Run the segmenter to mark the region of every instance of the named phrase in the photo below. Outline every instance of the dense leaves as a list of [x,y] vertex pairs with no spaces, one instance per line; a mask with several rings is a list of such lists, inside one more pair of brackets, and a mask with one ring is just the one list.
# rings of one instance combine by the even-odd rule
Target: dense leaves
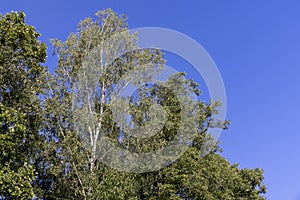
[[0,14],[0,97],[0,119],[2,123],[0,131],[0,198],[23,198],[28,199],[34,196],[33,188],[32,184],[34,180],[34,158],[38,151],[38,144],[41,140],[39,132],[39,128],[41,120],[41,109],[38,96],[42,92],[44,83],[43,78],[44,68],[39,64],[45,61],[46,53],[46,48],[44,44],[37,40],[40,34],[35,31],[34,27],[30,26],[25,23],[25,14],[21,12],[19,13],[12,12],[3,16]]
[[[25,25],[23,13],[10,13],[0,17],[0,72],[0,117],[2,124],[0,135],[0,199],[29,199],[34,197],[38,199],[199,199],[207,200],[222,199],[266,199],[263,195],[266,191],[263,181],[263,173],[261,169],[240,169],[237,164],[232,165],[218,153],[220,149],[216,144],[206,156],[202,157],[203,144],[207,138],[209,128],[215,127],[226,129],[229,121],[217,121],[214,117],[218,111],[219,102],[204,102],[199,100],[201,93],[197,84],[193,81],[185,78],[185,73],[178,73],[169,77],[166,83],[141,84],[145,80],[151,81],[164,67],[164,53],[157,49],[140,49],[136,46],[138,35],[128,33],[128,25],[125,17],[109,9],[95,13],[95,18],[87,18],[80,22],[76,32],[70,34],[66,41],[52,40],[58,60],[58,66],[52,75],[41,65],[45,60],[45,45],[37,40],[39,35],[32,26]],[[98,150],[102,148],[100,140],[104,137],[113,144],[132,153],[146,153],[158,150],[167,146],[175,139],[182,126],[186,132],[193,132],[194,137],[176,141],[190,147],[180,158],[174,159],[168,155],[168,165],[157,170],[138,173],[126,172],[126,168],[118,171],[116,166],[110,166],[103,162],[109,155],[99,155]],[[115,105],[113,97],[114,92],[126,85],[126,81],[131,81],[138,89],[131,98],[127,98],[129,106],[129,113],[134,126],[148,127],[143,133],[151,135],[151,137],[135,137],[134,132],[128,132],[125,123],[121,127],[114,119],[114,110],[121,110],[125,105],[122,100]],[[166,111],[165,121],[162,125],[159,120],[148,126],[152,117],[161,114],[152,111],[154,102]],[[189,114],[194,113],[191,123],[183,119],[183,107],[190,106]],[[120,154],[113,163],[123,162],[124,157]],[[190,92],[198,98],[192,100],[187,97]],[[131,169],[138,169],[141,163],[134,163]],[[155,168],[157,163],[148,163]],[[158,131],[154,127],[162,127]]]

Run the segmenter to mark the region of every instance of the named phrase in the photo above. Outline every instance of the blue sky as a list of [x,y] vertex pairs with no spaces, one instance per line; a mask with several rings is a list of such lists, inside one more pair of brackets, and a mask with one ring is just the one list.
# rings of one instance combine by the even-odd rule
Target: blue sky
[[221,135],[221,146],[224,150],[223,155],[233,163],[239,162],[240,166],[250,168],[259,167],[265,169],[265,181],[268,190],[267,197],[272,200],[300,200],[300,136],[299,132],[300,124],[300,19],[300,2],[296,0],[281,0],[223,1],[207,0],[179,1],[153,0],[149,1],[131,0],[124,1],[110,0],[86,1],[72,0],[32,1],[0,0],[0,12],[5,13],[13,10],[17,11],[22,10],[27,13],[27,22],[35,27],[43,35],[40,39],[46,42],[49,47],[47,64],[52,70],[55,66],[55,59],[51,57],[52,49],[49,43],[49,39],[55,37],[64,40],[70,32],[75,31],[78,21],[86,17],[91,16],[98,10],[104,9],[109,7],[118,12],[128,14],[130,28],[134,28],[152,26],[170,28],[181,32],[193,38],[206,49],[217,65],[222,75],[226,88],[228,108],[227,118],[231,120],[232,124],[228,130]]

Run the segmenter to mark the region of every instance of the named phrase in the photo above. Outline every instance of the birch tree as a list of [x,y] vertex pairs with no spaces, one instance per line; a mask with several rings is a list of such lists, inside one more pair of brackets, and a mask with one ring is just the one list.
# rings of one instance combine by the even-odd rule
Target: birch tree
[[[43,181],[41,197],[46,198],[87,199],[264,199],[263,195],[265,188],[262,182],[263,177],[260,169],[251,170],[245,169],[240,170],[237,165],[232,165],[217,153],[221,149],[216,145],[208,155],[204,158],[200,156],[201,147],[208,133],[208,129],[216,126],[223,129],[227,129],[228,121],[215,123],[214,117],[217,112],[218,102],[210,102],[206,103],[197,99],[201,93],[197,83],[185,78],[185,73],[174,74],[167,81],[167,85],[180,85],[175,91],[159,83],[152,83],[148,85],[143,85],[144,80],[151,82],[152,78],[164,68],[165,61],[163,52],[157,49],[139,49],[136,44],[138,39],[138,35],[129,33],[126,21],[126,16],[117,14],[110,9],[96,12],[95,18],[87,18],[80,22],[76,33],[71,33],[65,42],[54,38],[55,53],[58,57],[58,66],[54,75],[48,77],[49,85],[48,95],[43,102],[46,114],[43,133],[48,137],[49,143],[47,161],[43,163],[45,175]],[[107,143],[111,144],[130,153],[145,154],[164,148],[175,140],[176,145],[184,143],[190,148],[177,160],[167,153],[165,168],[139,173],[133,172],[140,169],[139,163],[134,162],[128,170],[120,168],[129,166],[130,159],[126,160],[124,155],[119,151],[110,152]],[[136,93],[123,101],[119,101],[118,96],[129,82],[138,87]],[[185,105],[191,105],[188,114],[195,113],[190,124],[183,119],[182,111]],[[184,138],[177,132],[183,122],[186,131],[193,131],[193,138]],[[149,126],[149,119],[160,114],[165,121],[162,125],[159,119]],[[138,126],[137,132],[144,129],[145,137],[138,137],[137,133],[131,130],[132,126]],[[187,98],[189,91],[198,97],[192,101]],[[151,105],[156,102],[158,107],[162,107],[167,113],[161,112]],[[148,162],[151,167],[156,168],[158,163]],[[123,122],[128,120],[134,123],[118,123],[118,118]],[[130,117],[122,114],[124,110],[128,111]],[[175,95],[180,93],[184,103]],[[154,127],[162,127],[157,131]]]
[[[62,42],[56,39],[52,41],[55,47],[55,53],[58,57],[58,66],[53,77],[49,77],[49,95],[45,101],[45,108],[49,114],[45,122],[45,131],[52,140],[53,158],[48,160],[47,165],[55,167],[47,167],[47,177],[56,183],[52,185],[49,181],[48,190],[44,195],[62,195],[62,197],[70,197],[86,199],[98,199],[110,194],[100,189],[110,183],[105,177],[113,172],[97,160],[97,142],[102,138],[104,133],[112,135],[119,134],[119,130],[112,121],[110,112],[108,108],[111,93],[115,85],[124,74],[138,66],[151,62],[156,65],[151,70],[159,70],[164,64],[163,55],[158,49],[135,50],[136,35],[128,33],[128,27],[125,16],[119,15],[108,9],[108,10],[96,12],[95,19],[87,18],[78,24],[78,32],[70,34],[66,41]],[[128,174],[114,173],[119,175],[112,180],[119,184],[126,180],[132,180]],[[123,190],[125,194],[132,192],[134,184],[129,184],[115,190]],[[83,109],[72,109],[72,105],[78,106],[85,104]],[[84,116],[74,127],[74,121],[78,120],[78,116]],[[146,73],[137,73],[137,75],[146,76]],[[90,88],[95,89],[91,94]],[[95,83],[95,76],[99,77]],[[78,86],[78,79],[82,80]],[[94,68],[89,67],[91,64]]]

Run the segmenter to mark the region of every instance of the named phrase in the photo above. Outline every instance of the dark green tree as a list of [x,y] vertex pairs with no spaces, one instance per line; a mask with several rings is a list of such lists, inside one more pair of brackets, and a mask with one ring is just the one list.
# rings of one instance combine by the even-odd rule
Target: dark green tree
[[35,179],[35,158],[38,154],[39,144],[41,137],[39,132],[42,118],[40,101],[38,95],[43,93],[44,80],[43,76],[45,68],[40,65],[45,62],[46,54],[46,46],[37,39],[41,35],[36,32],[34,27],[30,26],[25,23],[25,14],[22,12],[13,12],[5,15],[0,15],[0,118],[1,122],[0,135],[0,197],[6,199],[29,199],[34,196],[33,183]]

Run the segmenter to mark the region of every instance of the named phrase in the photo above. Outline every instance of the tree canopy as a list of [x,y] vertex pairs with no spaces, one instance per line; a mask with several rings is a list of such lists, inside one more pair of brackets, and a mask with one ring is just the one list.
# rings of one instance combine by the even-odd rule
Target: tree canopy
[[0,197],[5,198],[21,198],[29,199],[33,197],[34,193],[32,184],[35,176],[34,157],[37,152],[37,147],[38,141],[43,139],[39,133],[41,118],[41,113],[40,100],[38,95],[43,92],[43,73],[44,69],[40,64],[45,62],[46,54],[46,45],[36,39],[41,35],[36,32],[34,27],[30,26],[25,23],[25,15],[23,12],[17,13],[12,12],[5,15],[0,15],[0,106],[0,117],[2,124],[0,132]]
[[[206,156],[200,156],[202,145],[209,134],[208,129],[215,127],[227,129],[229,121],[215,122],[220,102],[201,102],[201,90],[195,81],[187,79],[185,73],[179,73],[169,76],[165,84],[158,82],[143,84],[145,80],[151,81],[165,66],[164,51],[157,49],[139,49],[137,45],[138,35],[129,33],[126,15],[120,15],[109,9],[96,13],[94,18],[86,18],[79,23],[76,32],[70,34],[66,41],[52,40],[58,60],[55,72],[51,74],[40,64],[46,61],[46,45],[38,40],[40,34],[24,22],[25,14],[21,12],[17,13],[9,13],[0,17],[0,77],[0,117],[2,124],[0,135],[0,199],[89,199],[229,199],[264,199],[265,188],[262,169],[240,169],[237,164],[232,164],[220,155],[221,148],[216,144]],[[165,166],[158,168],[159,161],[150,163],[142,168],[140,163],[128,158],[127,154],[138,155],[160,150],[171,144],[175,146],[184,143],[188,148],[177,160],[169,154],[164,157]],[[133,83],[138,88],[130,98],[119,96],[119,91],[129,82]],[[115,118],[124,119],[123,112],[127,108],[130,123],[118,123]],[[179,133],[181,129],[193,133],[193,138],[183,138]],[[107,143],[114,145],[118,150],[113,154],[107,150]],[[186,121],[183,114],[194,117]],[[198,98],[188,99],[190,93]],[[163,114],[158,107],[164,109]],[[141,132],[145,136],[137,136]]]

